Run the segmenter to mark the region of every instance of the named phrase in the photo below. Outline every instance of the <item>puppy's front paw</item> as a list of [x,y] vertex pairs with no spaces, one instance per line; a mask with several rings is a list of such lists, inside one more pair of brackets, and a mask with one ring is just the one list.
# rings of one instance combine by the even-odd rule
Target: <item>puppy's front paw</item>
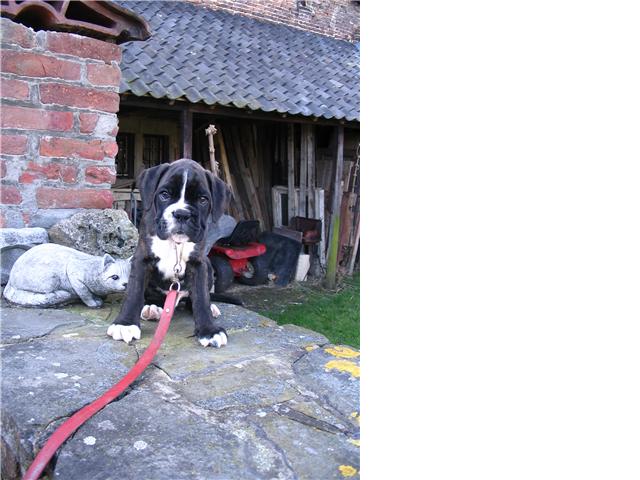
[[227,344],[228,338],[224,331],[219,331],[221,332],[215,334],[211,337],[198,337],[199,342],[202,346],[206,347],[211,345],[216,348],[219,348]]
[[108,327],[107,335],[112,337],[115,340],[122,340],[128,344],[133,339],[141,339],[141,331],[139,327],[135,325],[127,325],[113,324]]
[[163,311],[161,307],[154,305],[145,305],[141,311],[140,318],[148,321],[155,320],[159,320]]

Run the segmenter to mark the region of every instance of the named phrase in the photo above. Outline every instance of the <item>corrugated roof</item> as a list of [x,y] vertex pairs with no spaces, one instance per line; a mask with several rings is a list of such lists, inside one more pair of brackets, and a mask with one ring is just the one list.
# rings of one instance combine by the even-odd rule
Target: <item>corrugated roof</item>
[[288,27],[202,7],[186,2],[151,2],[121,1],[117,3],[137,13],[149,22],[152,32],[151,38],[144,42],[132,42],[123,44],[121,93],[130,92],[138,96],[149,95],[156,98],[185,99],[193,103],[216,104],[263,111],[359,121],[359,49],[357,45]]

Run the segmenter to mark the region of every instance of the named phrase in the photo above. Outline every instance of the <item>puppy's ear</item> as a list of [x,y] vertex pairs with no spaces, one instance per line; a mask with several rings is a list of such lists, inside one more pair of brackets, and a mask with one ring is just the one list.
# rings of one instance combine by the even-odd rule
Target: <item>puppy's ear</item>
[[144,170],[139,174],[136,183],[140,192],[143,210],[148,211],[154,204],[154,195],[162,175],[169,167],[169,163],[164,163]]
[[215,177],[210,171],[206,171],[207,178],[212,201],[211,214],[210,218],[215,224],[218,220],[227,209],[230,203],[232,196],[231,190],[227,184],[218,177]]

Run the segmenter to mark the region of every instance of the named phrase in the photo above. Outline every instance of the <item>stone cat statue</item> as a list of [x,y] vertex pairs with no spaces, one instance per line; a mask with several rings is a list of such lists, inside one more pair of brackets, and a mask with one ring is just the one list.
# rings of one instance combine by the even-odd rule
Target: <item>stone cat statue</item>
[[20,256],[11,269],[8,282],[2,294],[10,304],[23,307],[52,307],[71,303],[79,299],[91,308],[101,307],[105,296],[111,293],[125,291],[131,267],[131,258],[124,260],[117,260],[107,254],[102,257],[90,255],[59,244],[47,243],[33,247]]

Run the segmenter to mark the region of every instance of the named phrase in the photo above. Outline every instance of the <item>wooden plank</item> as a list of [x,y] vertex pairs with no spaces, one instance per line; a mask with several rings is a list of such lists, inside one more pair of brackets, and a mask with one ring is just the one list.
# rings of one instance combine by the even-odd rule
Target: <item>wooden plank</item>
[[321,235],[321,239],[318,245],[318,252],[320,263],[323,267],[326,266],[326,238],[325,231],[326,233],[325,220],[324,195],[324,190],[321,188],[315,188],[315,204],[317,212],[316,217],[322,221]]
[[218,132],[215,138],[218,143],[218,148],[220,155],[220,162],[222,166],[222,171],[224,176],[223,180],[226,182],[230,189],[232,194],[232,199],[230,203],[230,212],[233,217],[239,220],[246,220],[241,203],[241,199],[237,191],[236,183],[232,175],[229,163],[225,139],[221,128],[218,125]]
[[248,196],[249,206],[255,219],[262,221],[264,217],[262,213],[261,204],[258,197],[258,194],[252,180],[251,172],[247,166],[246,158],[242,148],[242,134],[239,129],[233,128],[231,130],[235,150],[238,161],[238,166],[241,171],[241,178]]
[[297,215],[296,214],[297,210],[296,203],[295,180],[295,170],[294,129],[294,125],[289,123],[287,130],[287,153],[288,175],[288,220]]
[[335,180],[332,195],[332,203],[330,231],[329,238],[330,240],[327,266],[326,281],[327,288],[335,288],[336,283],[337,263],[339,244],[340,218],[340,202],[342,195],[342,180],[344,157],[344,128],[340,125],[337,129],[337,144],[336,161]]
[[306,207],[307,201],[307,184],[308,180],[307,167],[308,167],[307,158],[308,153],[307,144],[306,125],[302,125],[300,129],[300,192],[298,216],[307,217]]
[[353,237],[354,223],[355,207],[357,200],[357,194],[353,193],[344,193],[341,206],[341,226],[339,240],[338,265],[343,265],[345,247],[351,247],[351,240]]
[[358,252],[359,247],[360,231],[360,224],[359,213],[358,215],[357,222],[355,232],[356,230],[354,244],[351,255],[348,268],[348,275],[352,275],[354,271],[355,262]]
[[182,133],[181,131],[182,139],[182,158],[192,158],[192,149],[193,143],[192,139],[193,129],[193,111],[189,108],[184,108],[181,113],[181,125]]
[[282,227],[282,197],[281,193],[276,189],[278,188],[274,186],[271,191],[272,197],[272,205],[273,223],[273,227]]

